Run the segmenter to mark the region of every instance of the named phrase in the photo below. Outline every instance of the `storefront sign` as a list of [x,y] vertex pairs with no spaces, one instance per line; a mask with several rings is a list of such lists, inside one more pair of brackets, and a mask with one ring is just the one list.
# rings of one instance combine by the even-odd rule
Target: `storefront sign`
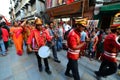
[[98,27],[98,24],[99,20],[88,20],[87,25],[89,27],[93,27],[94,28]]

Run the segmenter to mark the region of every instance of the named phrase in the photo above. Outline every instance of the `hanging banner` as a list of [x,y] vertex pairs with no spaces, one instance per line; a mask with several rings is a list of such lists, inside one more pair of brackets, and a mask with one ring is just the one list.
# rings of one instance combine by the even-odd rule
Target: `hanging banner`
[[57,5],[57,1],[56,0],[52,0],[52,7],[56,7]]
[[58,5],[62,5],[63,1],[64,0],[58,0]]
[[52,0],[46,0],[46,7],[47,9],[52,7]]

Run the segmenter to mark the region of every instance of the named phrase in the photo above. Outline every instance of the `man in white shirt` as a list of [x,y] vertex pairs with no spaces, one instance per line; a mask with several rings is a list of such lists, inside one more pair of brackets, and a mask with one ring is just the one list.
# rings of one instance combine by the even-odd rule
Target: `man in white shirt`
[[71,27],[66,21],[63,25],[65,32],[69,30],[70,28],[71,30]]

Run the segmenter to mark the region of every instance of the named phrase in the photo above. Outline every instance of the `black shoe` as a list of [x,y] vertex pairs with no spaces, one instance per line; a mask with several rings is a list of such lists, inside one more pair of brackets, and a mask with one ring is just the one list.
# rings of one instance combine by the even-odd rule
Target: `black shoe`
[[97,80],[101,80],[101,77],[96,77]]
[[60,63],[62,61],[54,59],[55,62]]
[[53,73],[49,70],[44,70],[48,73],[46,74],[50,74]]
[[2,56],[6,56],[7,54],[6,52],[5,54],[1,54]]
[[43,67],[39,68],[39,71],[42,72],[42,68]]
[[96,76],[100,77],[100,75],[98,71],[93,72],[97,75]]
[[97,75],[96,76],[97,80],[101,80],[101,76],[102,77],[99,73],[98,71],[93,72]]
[[48,60],[49,59],[52,57],[48,56]]
[[102,76],[103,78],[107,78],[107,76]]
[[69,77],[73,77],[73,75],[69,73],[65,73],[65,75]]

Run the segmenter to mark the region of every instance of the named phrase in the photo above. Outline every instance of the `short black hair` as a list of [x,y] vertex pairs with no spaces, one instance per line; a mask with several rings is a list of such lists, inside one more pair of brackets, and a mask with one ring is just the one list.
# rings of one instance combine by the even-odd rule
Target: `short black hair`
[[0,20],[2,20],[2,16],[0,16]]
[[0,27],[2,27],[2,24],[0,22]]
[[81,25],[83,24],[77,23],[76,24],[76,28],[77,26],[84,27],[86,26]]
[[7,24],[5,22],[1,22],[1,23],[3,26]]
[[111,32],[114,33],[115,33],[117,29],[111,29]]

